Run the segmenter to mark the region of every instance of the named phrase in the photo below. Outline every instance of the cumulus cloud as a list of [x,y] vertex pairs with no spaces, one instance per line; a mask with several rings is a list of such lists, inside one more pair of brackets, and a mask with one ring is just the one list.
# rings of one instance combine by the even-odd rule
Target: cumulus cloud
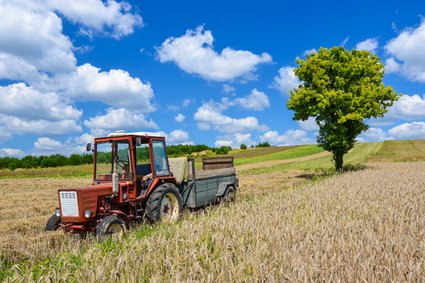
[[49,155],[58,153],[65,155],[70,155],[75,153],[79,154],[86,153],[86,145],[88,142],[93,143],[94,137],[91,135],[86,133],[82,135],[70,138],[69,138],[64,142],[59,141],[51,138],[45,137],[39,137],[34,143],[34,148],[31,154],[38,155]]
[[416,139],[425,138],[425,122],[412,122],[410,123],[404,123],[400,125],[396,126],[392,128],[388,131],[389,136],[395,139]]
[[46,85],[38,86],[41,88],[51,89],[59,88],[67,96],[74,99],[89,101],[99,101],[116,108],[128,108],[143,113],[153,112],[155,108],[152,104],[154,93],[150,83],[143,83],[138,77],[134,78],[126,71],[119,69],[114,69],[107,71],[101,71],[100,68],[95,67],[90,64],[85,64],[78,67],[74,73],[57,77]]
[[268,142],[271,144],[278,145],[282,145],[286,146],[290,145],[311,144],[315,143],[315,142],[312,138],[308,137],[308,135],[306,131],[300,130],[289,130],[284,133],[285,134],[280,135],[277,131],[269,131],[260,136],[260,140],[264,142]]
[[250,133],[234,133],[236,134],[227,135],[218,137],[214,145],[215,147],[228,146],[232,147],[233,148],[239,148],[241,144],[250,145],[253,143]]
[[268,96],[263,92],[259,91],[258,90],[254,88],[251,92],[251,94],[243,98],[238,98],[234,101],[242,107],[249,110],[261,111],[265,109],[266,108],[270,107],[270,104]]
[[379,142],[384,141],[390,139],[385,132],[385,131],[380,128],[376,128],[372,127],[360,135],[357,139],[358,142]]
[[189,139],[189,134],[182,130],[179,129],[171,131],[168,136],[168,141],[171,143],[188,143]]
[[57,135],[73,133],[82,131],[81,127],[76,121],[67,119],[63,120],[53,121],[43,119],[31,120],[18,117],[11,116],[0,114],[0,125],[2,125],[6,132],[10,134],[10,135],[14,134],[18,135],[29,134],[46,134]]
[[375,38],[371,38],[360,42],[356,45],[356,49],[359,50],[364,50],[372,52],[376,52],[375,51],[378,47],[379,44],[377,39]]
[[391,57],[392,58],[387,58],[385,61],[385,72],[388,73],[396,73],[400,71],[401,69],[401,64],[395,60],[395,59]]
[[305,50],[303,53],[304,56],[310,55],[318,52],[317,51],[317,50],[313,48],[314,49]]
[[5,157],[16,157],[20,158],[24,156],[24,152],[23,151],[19,149],[9,148],[0,148],[0,156]]
[[161,63],[174,62],[179,68],[188,73],[198,75],[206,80],[217,81],[227,81],[232,80],[238,77],[251,75],[255,70],[257,65],[264,63],[271,62],[273,58],[267,53],[263,53],[259,55],[254,54],[249,51],[241,50],[235,50],[228,47],[223,49],[219,54],[213,48],[213,43],[214,39],[212,35],[211,31],[205,31],[203,26],[199,26],[196,30],[187,30],[186,34],[180,37],[171,37],[165,40],[160,47],[157,48],[157,54],[158,58]]
[[155,129],[159,127],[151,120],[147,120],[143,114],[138,112],[132,112],[127,109],[122,108],[116,109],[110,107],[104,115],[98,115],[89,119],[84,121],[84,125],[90,128],[92,134],[96,136],[100,136],[118,130],[132,130],[130,129],[139,130],[145,128],[150,128]]
[[305,131],[319,131],[319,128],[314,118],[313,117],[309,117],[308,120],[304,121],[298,121],[298,123],[301,129]]
[[180,113],[176,115],[175,118],[174,118],[176,122],[180,123],[184,121],[186,117],[182,114]]
[[62,32],[62,21],[56,14],[50,11],[41,11],[35,12],[26,8],[12,5],[6,2],[0,5],[0,17],[2,20],[0,27],[0,78],[15,80],[33,81],[40,78],[41,73],[65,73],[74,70],[76,65],[76,59],[72,51],[72,43]]
[[198,127],[202,130],[206,130],[213,129],[219,132],[224,133],[239,133],[251,131],[262,131],[267,130],[267,126],[260,124],[257,118],[253,117],[237,118],[233,118],[225,115],[220,112],[227,108],[226,107],[217,103],[212,102],[208,102],[199,107],[198,109],[194,116],[194,117],[198,124]]
[[68,119],[73,120],[78,120],[82,114],[82,112],[76,109],[56,93],[50,92],[43,93],[31,87],[27,86],[23,83],[19,83],[6,86],[0,86],[0,95],[2,98],[2,102],[0,105],[0,114],[23,117],[30,119],[46,119],[55,121]]
[[425,46],[425,20],[422,20],[421,24],[415,28],[410,28],[403,31],[396,37],[389,41],[389,42],[385,47],[386,52],[392,57],[386,64],[387,70],[392,71],[397,71],[409,79],[413,81],[425,82],[425,49],[422,47]]
[[78,24],[82,25],[82,34],[92,35],[94,33],[99,33],[103,35],[110,35],[117,39],[133,33],[135,28],[143,26],[143,22],[140,15],[132,12],[132,6],[127,2],[118,2],[114,0],[103,1],[99,0],[56,0],[36,1],[16,0],[10,1],[6,0],[5,3],[11,3],[22,8],[26,8],[39,13],[52,11],[60,14],[72,22]]
[[410,120],[421,119],[425,119],[425,97],[421,97],[418,95],[411,95],[413,96],[406,95],[402,95],[393,105],[389,110],[385,117],[387,119],[393,120],[396,119]]
[[298,87],[301,83],[296,75],[295,75],[293,67],[283,67],[279,69],[279,75],[275,77],[272,86],[281,92],[282,94],[289,95],[291,90],[292,90]]

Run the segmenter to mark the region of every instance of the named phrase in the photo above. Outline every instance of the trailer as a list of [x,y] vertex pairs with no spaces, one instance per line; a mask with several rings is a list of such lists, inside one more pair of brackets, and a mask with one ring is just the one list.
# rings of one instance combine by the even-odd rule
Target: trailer
[[193,209],[222,202],[232,202],[236,200],[236,194],[238,187],[238,180],[232,157],[202,158],[202,168],[196,169],[195,160],[190,158],[168,158],[166,151],[165,137],[158,133],[139,132],[133,133],[118,132],[94,140],[94,145],[87,144],[87,150],[93,152],[93,181],[91,186],[74,188],[63,188],[58,190],[58,196],[59,206],[47,222],[45,231],[62,230],[68,233],[95,233],[97,237],[108,235],[127,230],[133,225],[143,222],[153,223],[161,221],[176,221],[185,207]]

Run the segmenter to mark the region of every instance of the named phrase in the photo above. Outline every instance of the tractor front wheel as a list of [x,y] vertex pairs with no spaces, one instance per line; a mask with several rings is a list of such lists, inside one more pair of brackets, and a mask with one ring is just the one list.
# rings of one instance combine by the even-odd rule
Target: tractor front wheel
[[45,229],[46,233],[48,231],[57,231],[60,227],[61,219],[55,214],[53,214],[49,219],[47,223],[46,224]]
[[106,236],[110,236],[116,234],[122,233],[126,231],[126,224],[124,220],[116,215],[109,215],[102,219],[98,226],[96,230],[96,237],[99,239]]
[[158,222],[173,222],[177,220],[181,214],[183,205],[182,198],[176,187],[172,184],[167,183],[161,185],[154,190],[150,195],[146,204],[146,209],[145,216],[147,220],[151,223]]

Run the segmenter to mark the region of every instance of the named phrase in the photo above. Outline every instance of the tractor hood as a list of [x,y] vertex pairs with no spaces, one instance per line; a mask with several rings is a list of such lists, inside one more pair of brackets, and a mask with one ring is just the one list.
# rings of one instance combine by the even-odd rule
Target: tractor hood
[[99,198],[99,197],[108,196],[113,194],[112,189],[112,183],[106,184],[99,184],[86,187],[64,188],[58,190],[58,196],[60,207],[61,222],[86,222],[90,219],[84,216],[86,210],[91,210],[91,217],[96,216]]

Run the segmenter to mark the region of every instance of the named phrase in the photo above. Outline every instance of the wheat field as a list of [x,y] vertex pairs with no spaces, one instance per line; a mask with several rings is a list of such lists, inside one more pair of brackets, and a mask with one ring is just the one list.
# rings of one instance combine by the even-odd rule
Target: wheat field
[[[370,282],[397,281],[419,282],[425,280],[425,179],[423,175],[424,162],[410,163],[383,163],[369,164],[365,170],[348,173],[307,183],[301,182],[302,172],[297,172],[291,176],[281,176],[277,173],[253,176],[241,176],[241,187],[238,201],[231,205],[211,207],[195,212],[185,213],[180,221],[174,224],[160,224],[153,227],[142,225],[119,237],[100,242],[90,239],[82,241],[58,234],[36,237],[38,241],[26,242],[27,257],[7,270],[6,281],[119,281],[138,282],[142,281],[159,282],[170,281],[241,282],[264,281],[272,282],[293,281],[366,281]],[[40,219],[32,230],[42,229]],[[71,181],[77,184],[83,180],[76,179]]]

